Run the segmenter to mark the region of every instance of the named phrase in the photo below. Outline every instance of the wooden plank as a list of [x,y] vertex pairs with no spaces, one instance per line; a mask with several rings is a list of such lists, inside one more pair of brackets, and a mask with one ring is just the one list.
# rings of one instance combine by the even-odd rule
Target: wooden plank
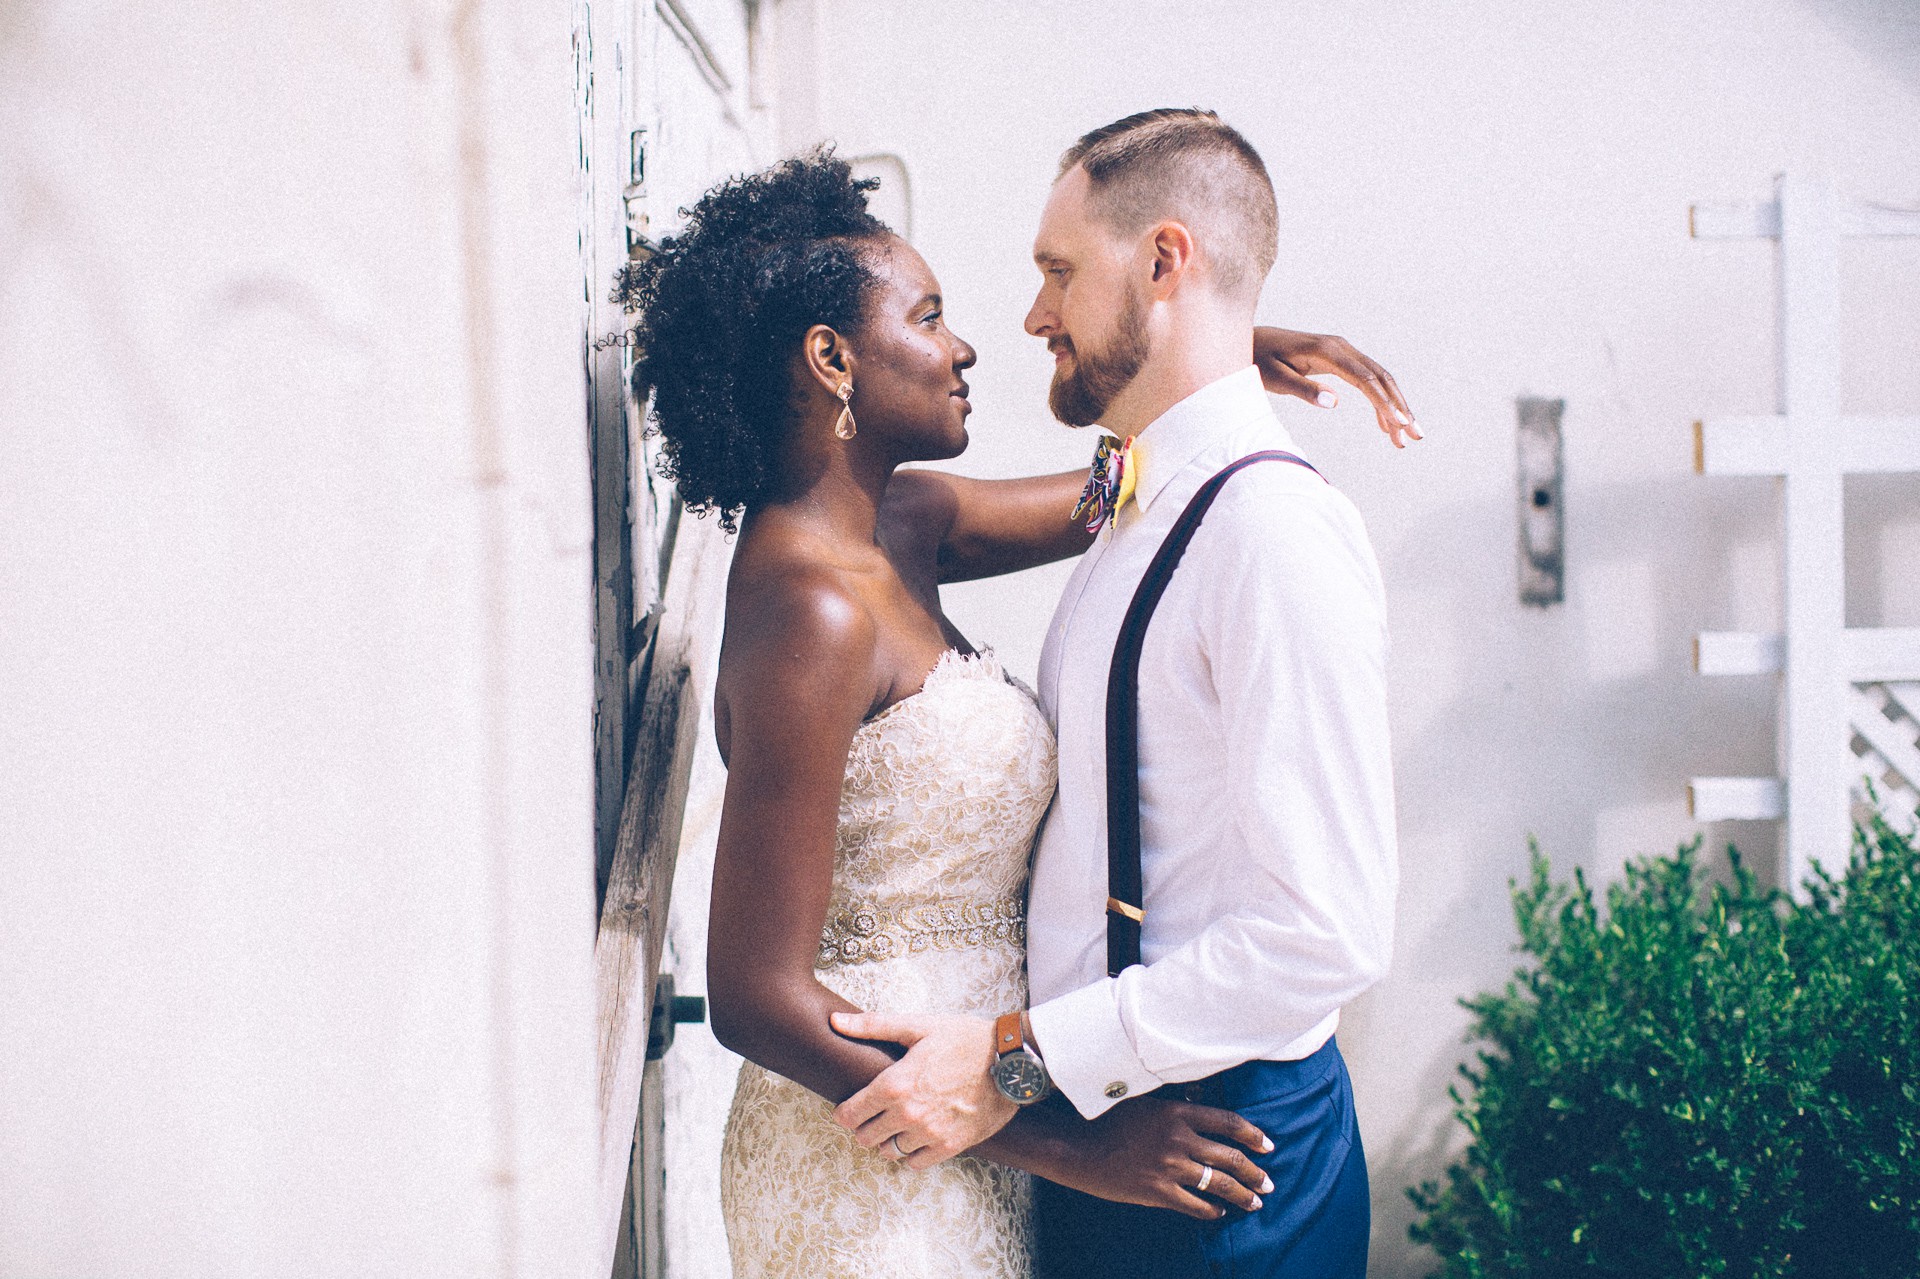
[[581,254],[584,279],[587,407],[594,507],[595,714],[596,888],[604,894],[618,831],[632,726],[628,671],[633,654],[628,645],[635,618],[631,512],[633,460],[630,456],[624,348],[607,340],[631,323],[610,296],[617,269],[625,261],[622,192],[625,138],[615,74],[627,19],[627,0],[577,2],[574,35],[581,169]]
[[1909,788],[1920,789],[1920,749],[1907,727],[1888,719],[1883,710],[1883,699],[1856,688],[1849,687],[1847,703],[1848,717],[1855,732],[1866,741],[1888,766],[1905,780]]
[[[591,373],[595,531],[595,653],[596,885],[604,894],[614,853],[626,766],[625,751],[629,725],[628,674],[631,655],[626,646],[632,626],[631,540],[628,519],[628,454],[624,422],[606,401],[612,398],[607,388],[617,386],[617,376]],[[596,354],[589,367],[596,370],[604,359]]]
[[[1912,830],[1920,813],[1920,781],[1909,778],[1913,789],[1902,791],[1888,791],[1883,788],[1880,796],[1883,815],[1899,829]],[[1881,685],[1890,704],[1896,707],[1911,721],[1920,722],[1920,682],[1890,681]]]
[[1719,777],[1695,777],[1688,783],[1688,804],[1690,816],[1699,821],[1707,822],[1734,820],[1776,820],[1786,815],[1786,787],[1779,778]]
[[1885,681],[1884,686],[1889,697],[1911,720],[1920,721],[1920,682],[1896,681]]
[[647,1039],[695,744],[705,725],[705,705],[692,670],[697,640],[718,626],[727,562],[727,545],[711,520],[683,521],[676,539],[646,692],[640,710],[640,725],[595,950],[598,1015],[600,1152],[597,1223],[600,1257],[595,1276],[610,1274],[614,1259],[640,1108]]
[[[610,1279],[638,1279],[638,1251],[632,1219],[632,1209],[635,1198],[629,1177],[629,1194],[623,1199],[623,1213],[619,1225]],[[600,1279],[596,1271],[595,1279]]]
[[[1798,892],[1816,863],[1838,868],[1849,850],[1851,784],[1860,764],[1847,749],[1850,724],[1867,741],[1870,753],[1901,777],[1920,767],[1920,749],[1852,684],[1920,677],[1920,632],[1844,627],[1843,477],[1848,473],[1920,471],[1920,418],[1841,418],[1840,413],[1839,247],[1842,236],[1920,235],[1920,210],[1840,203],[1826,181],[1783,175],[1772,203],[1694,205],[1689,212],[1690,233],[1697,238],[1775,237],[1780,262],[1781,408],[1779,415],[1695,422],[1694,469],[1704,474],[1783,476],[1783,634],[1704,633],[1695,640],[1695,669],[1710,674],[1780,673],[1779,779],[1701,778],[1689,786],[1689,805],[1702,820],[1785,816],[1782,881]],[[1912,715],[1901,696],[1918,681],[1886,695]],[[1900,791],[1894,803],[1907,806],[1910,792]]]
[[711,44],[680,0],[656,0],[655,8],[667,28],[682,44],[699,73],[722,103],[727,101],[733,86],[732,79],[715,54]]
[[[1779,201],[1759,203],[1709,203],[1691,205],[1689,211],[1689,230],[1692,237],[1698,239],[1776,238],[1781,235],[1781,215]],[[1835,220],[1838,235],[1850,237],[1895,237],[1920,236],[1920,210],[1863,204],[1849,204],[1838,208]]]
[[[1920,674],[1920,628],[1850,628],[1841,633],[1839,666],[1845,683],[1884,683],[1909,679]],[[1776,673],[1785,668],[1786,638],[1778,633],[1738,632],[1702,632],[1695,636],[1694,663],[1696,672],[1705,675],[1744,675]]]
[[1840,423],[1838,446],[1841,470],[1847,473],[1909,473],[1920,471],[1920,415],[1876,418],[1843,418]]
[[1775,673],[1783,669],[1785,638],[1778,634],[1739,632],[1702,632],[1695,637],[1695,672],[1706,675],[1741,675]]
[[1843,662],[1848,680],[1857,683],[1883,683],[1920,678],[1920,628],[1853,628],[1843,635]]
[[1853,204],[1842,209],[1840,221],[1842,234],[1850,236],[1899,237],[1920,236],[1920,209],[1901,208],[1864,204]]
[[634,1138],[635,1145],[628,1194],[629,1212],[633,1225],[636,1279],[665,1279],[666,1269],[664,1196],[655,1190],[665,1185],[665,1071],[661,1060],[646,1061]]
[[1792,793],[1784,846],[1783,882],[1798,887],[1817,862],[1838,873],[1850,852],[1850,753],[1840,649],[1844,624],[1844,541],[1842,479],[1834,449],[1840,402],[1839,243],[1836,198],[1826,182],[1788,175],[1779,180],[1782,407],[1788,425],[1783,530],[1783,628],[1787,637],[1780,735],[1780,775],[1788,779]]
[[1897,830],[1905,831],[1915,829],[1916,817],[1920,817],[1920,797],[1913,792],[1904,790],[1890,790],[1881,785],[1876,788],[1879,809],[1883,817]]
[[[1786,417],[1777,416],[1717,418],[1694,422],[1694,465],[1697,473],[1712,475],[1783,475],[1787,473],[1789,428]],[[1826,448],[1833,468],[1843,473],[1909,473],[1920,471],[1920,416],[1844,417],[1835,424]]]
[[[1913,705],[1920,705],[1920,684],[1881,684],[1857,691],[1860,700],[1852,704],[1855,730],[1866,747],[1854,767],[1860,775],[1853,789],[1853,798],[1859,807],[1880,808],[1880,814],[1897,830],[1911,830],[1916,812],[1920,812],[1920,792],[1910,768],[1920,768],[1920,745],[1914,744],[1914,714],[1894,689],[1905,692]],[[1887,782],[1887,774],[1895,775],[1895,782]],[[1881,747],[1891,746],[1891,755]],[[1884,712],[1893,711],[1891,718]]]

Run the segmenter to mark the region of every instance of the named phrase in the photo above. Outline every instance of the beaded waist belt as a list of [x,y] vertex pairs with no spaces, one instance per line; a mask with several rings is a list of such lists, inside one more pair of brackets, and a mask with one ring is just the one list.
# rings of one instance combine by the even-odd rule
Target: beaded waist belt
[[816,970],[925,953],[932,950],[951,950],[999,944],[1025,945],[1026,933],[1026,906],[1024,896],[994,901],[934,901],[893,908],[857,903],[830,912],[822,931]]

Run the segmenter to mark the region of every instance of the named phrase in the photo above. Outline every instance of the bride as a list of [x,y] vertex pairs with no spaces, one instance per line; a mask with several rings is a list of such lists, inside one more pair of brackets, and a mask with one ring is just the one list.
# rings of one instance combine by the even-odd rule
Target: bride
[[[894,1059],[880,1046],[839,1037],[828,1024],[834,1011],[998,1013],[1025,1006],[1025,899],[1029,852],[1056,785],[1053,735],[1031,692],[957,631],[941,610],[939,584],[1016,571],[1079,554],[1092,537],[1071,518],[1086,472],[1004,481],[972,480],[900,464],[957,457],[967,446],[969,345],[946,326],[939,286],[919,254],[866,211],[865,188],[827,151],[717,186],[692,209],[686,228],[622,281],[637,323],[636,390],[650,393],[668,467],[686,504],[737,530],[715,702],[715,732],[728,772],[711,904],[709,996],[715,1035],[745,1058],[723,1149],[723,1202],[735,1275],[755,1279],[1013,1279],[1029,1275],[1029,1173],[1111,1199],[1162,1206],[1207,1219],[1252,1202],[1264,1178],[1237,1147],[1260,1149],[1265,1138],[1236,1114],[1178,1102],[1122,1107],[1091,1124],[1064,1108],[1032,1107],[975,1152],[924,1170],[857,1145],[831,1112]],[[1258,359],[1270,390],[1320,398],[1308,372],[1342,375],[1372,395],[1384,429],[1397,431],[1391,378],[1340,340],[1260,329]],[[1222,1172],[1205,1197],[1191,1190],[1202,1162]]]

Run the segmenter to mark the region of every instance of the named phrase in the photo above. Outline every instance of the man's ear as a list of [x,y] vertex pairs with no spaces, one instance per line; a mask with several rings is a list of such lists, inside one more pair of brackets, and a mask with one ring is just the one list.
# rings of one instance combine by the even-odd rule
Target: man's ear
[[1182,222],[1167,220],[1154,227],[1148,240],[1151,287],[1158,297],[1170,296],[1193,265],[1197,250],[1195,241],[1189,229]]
[[813,325],[803,337],[802,356],[808,375],[830,395],[834,395],[839,387],[853,379],[857,361],[846,339],[829,325]]

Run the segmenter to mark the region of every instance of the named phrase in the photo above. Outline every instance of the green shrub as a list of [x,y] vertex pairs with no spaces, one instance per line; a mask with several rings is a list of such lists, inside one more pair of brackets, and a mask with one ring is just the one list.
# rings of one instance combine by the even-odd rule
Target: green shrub
[[1525,964],[1504,991],[1464,1001],[1485,1044],[1452,1097],[1472,1142],[1444,1180],[1409,1191],[1421,1214],[1410,1234],[1439,1253],[1444,1279],[1585,1275],[1672,1279],[1695,1276],[1907,1279],[1920,1273],[1920,866],[1914,840],[1879,821],[1859,832],[1844,876],[1815,878],[1802,905],[1760,888],[1734,853],[1732,883],[1710,883],[1698,864],[1698,841],[1671,856],[1632,863],[1601,909],[1582,873],[1569,886],[1553,883],[1546,858],[1534,847],[1530,882],[1512,892]]

